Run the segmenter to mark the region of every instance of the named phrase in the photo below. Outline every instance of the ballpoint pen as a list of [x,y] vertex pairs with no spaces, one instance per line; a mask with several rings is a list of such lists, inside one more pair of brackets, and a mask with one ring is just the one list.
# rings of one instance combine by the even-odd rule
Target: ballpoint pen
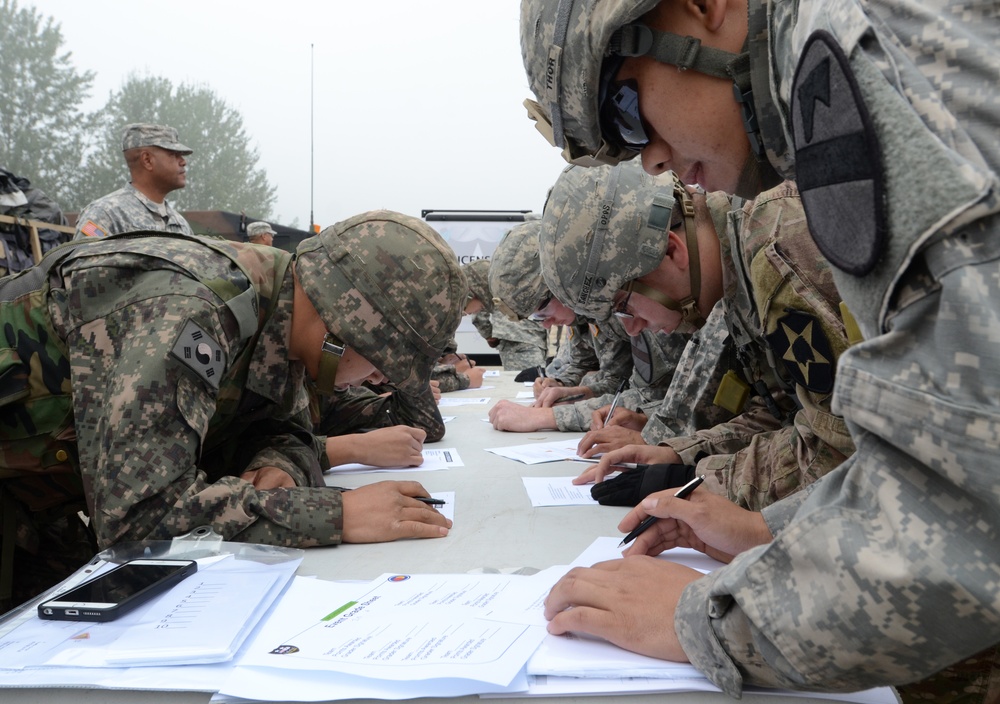
[[[655,523],[659,518],[651,515],[645,519],[633,530],[624,537],[618,547],[621,547],[633,541]],[[706,475],[699,475],[680,488],[674,495],[675,498],[686,499],[694,490],[698,486],[704,481]]]
[[571,395],[559,398],[558,400],[554,402],[554,405],[559,404],[576,402],[584,399],[586,394],[579,394]]
[[[633,470],[644,470],[648,468],[650,464],[642,463],[620,462],[609,465],[612,467]],[[570,461],[596,464],[600,462],[600,458],[588,458],[576,457],[569,460]]]
[[432,497],[413,497],[420,501],[431,506],[442,506],[446,504],[445,500]]
[[627,382],[627,378],[622,380],[616,392],[604,422],[606,427],[609,423],[614,413],[619,404],[621,396]]

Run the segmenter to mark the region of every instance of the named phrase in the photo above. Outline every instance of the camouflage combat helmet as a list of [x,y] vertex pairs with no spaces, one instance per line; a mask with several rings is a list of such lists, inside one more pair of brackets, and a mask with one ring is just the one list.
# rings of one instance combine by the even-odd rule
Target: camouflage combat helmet
[[296,254],[296,272],[300,282],[330,333],[322,358],[331,358],[330,349],[345,344],[376,366],[391,382],[408,391],[421,391],[429,381],[431,369],[454,335],[461,318],[469,288],[454,253],[437,232],[420,219],[389,211],[370,211],[342,221],[299,243]]
[[489,314],[493,312],[493,302],[489,282],[489,277],[491,266],[491,259],[478,259],[462,266],[462,271],[468,281],[469,287],[468,295],[475,298],[483,304],[483,311]]
[[495,306],[509,318],[514,320],[527,318],[534,313],[551,298],[551,294],[542,276],[539,254],[539,233],[542,223],[541,219],[524,221],[507,232],[494,250],[490,272],[490,288],[493,294]]
[[682,330],[700,327],[703,322],[694,295],[678,302],[635,280],[657,268],[667,252],[669,230],[683,227],[690,252],[691,291],[700,292],[700,271],[692,200],[672,172],[658,178],[647,175],[635,161],[589,168],[570,166],[565,169],[554,186],[544,213],[539,237],[542,272],[550,289],[557,299],[580,315],[599,321],[606,320],[612,315],[615,296],[619,290],[635,291],[683,314],[686,324]]
[[757,162],[766,161],[752,107],[749,53],[736,54],[700,45],[700,40],[655,30],[637,21],[661,0],[521,0],[521,50],[529,84],[538,101],[525,101],[530,116],[550,143],[563,150],[563,157],[571,163],[590,166],[600,163],[612,165],[635,157],[648,140],[638,112],[638,96],[633,87],[613,82],[625,56],[649,56],[658,61],[733,81],[735,98],[743,107],[744,121]]

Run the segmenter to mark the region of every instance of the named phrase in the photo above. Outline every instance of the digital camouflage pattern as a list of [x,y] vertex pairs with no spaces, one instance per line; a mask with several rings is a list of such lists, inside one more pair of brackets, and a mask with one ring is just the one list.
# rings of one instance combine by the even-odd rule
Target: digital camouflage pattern
[[647,415],[649,419],[642,430],[643,441],[650,445],[657,445],[675,437],[691,435],[699,430],[706,429],[731,420],[734,414],[715,404],[714,400],[724,375],[729,369],[733,359],[733,353],[725,318],[725,304],[721,299],[706,319],[706,324],[692,335],[677,362],[673,379],[660,405]]
[[491,314],[482,312],[473,316],[473,324],[482,336],[489,341],[495,340],[496,344],[491,343],[500,355],[502,365],[505,370],[516,371],[546,364],[548,343],[546,330],[539,321],[526,320],[512,321],[497,309]]
[[438,382],[438,388],[443,393],[454,391],[464,390],[470,387],[471,381],[468,375],[462,372],[458,372],[455,364],[437,364],[432,370],[431,379]]
[[369,212],[347,219],[302,242],[297,249],[296,272],[329,331],[349,345],[400,388],[417,394],[424,388],[442,351],[453,339],[463,314],[469,288],[454,252],[434,229],[418,218],[384,210]]
[[553,359],[545,369],[546,375],[555,379],[563,386],[576,386],[581,384],[585,376],[599,370],[600,366],[597,350],[599,343],[597,337],[591,333],[592,328],[584,318],[578,316],[572,325],[564,326],[564,340]]
[[[622,394],[619,404],[622,408],[641,412],[649,416],[661,403],[675,376],[676,362],[687,343],[687,336],[644,331],[638,337],[630,337],[617,319],[612,318],[602,326],[619,341],[618,349],[629,350],[629,386]],[[592,411],[612,403],[617,386],[611,389],[604,389],[593,398],[574,403],[552,406],[558,430],[587,432],[591,427]]]
[[122,188],[92,202],[81,211],[78,217],[74,239],[99,238],[131,231],[154,231],[173,232],[191,235],[193,232],[187,220],[165,200],[161,203],[155,203],[129,183]]
[[636,155],[632,152],[624,152],[605,142],[599,126],[597,101],[599,93],[600,71],[612,34],[622,26],[637,19],[658,4],[659,0],[642,0],[626,2],[619,0],[521,0],[521,52],[530,87],[539,102],[537,117],[549,125],[539,122],[539,129],[551,130],[548,140],[561,149],[567,161],[589,167],[599,163],[612,164]]
[[279,234],[266,222],[261,221],[250,223],[246,228],[246,234],[248,242],[261,243],[257,240],[263,241],[264,237],[270,235],[273,239],[273,236]]
[[559,176],[550,193],[543,215],[539,235],[540,261],[545,282],[558,300],[579,314],[594,320],[605,320],[611,317],[614,297],[623,285],[655,269],[661,262],[666,252],[674,207],[674,176],[652,177],[645,173],[638,161],[620,163],[616,167],[602,166],[587,168],[569,165]]
[[402,425],[423,429],[426,433],[425,442],[437,442],[445,436],[445,426],[430,388],[419,394],[409,394],[389,384],[373,386],[350,387],[335,390],[332,395],[322,396],[311,381],[307,379],[307,385],[310,395],[310,411],[314,432],[320,436],[334,436],[358,432],[362,430]]
[[489,287],[495,299],[499,299],[518,318],[526,318],[539,309],[551,295],[542,275],[539,255],[538,234],[541,227],[541,220],[531,220],[517,225],[507,232],[497,245],[491,259]]
[[[8,342],[0,376],[7,382],[4,411],[9,421],[0,432],[0,466],[4,471],[3,492],[19,504],[18,548],[46,553],[44,525],[52,511],[75,507],[83,498],[100,548],[122,541],[169,538],[207,524],[229,540],[302,547],[339,543],[342,525],[340,493],[326,489],[321,472],[326,461],[323,443],[313,434],[302,364],[288,361],[293,285],[289,253],[232,242],[145,233],[111,238],[53,252],[49,279],[30,283],[40,267],[3,280],[0,310]],[[388,284],[396,277],[414,277],[414,267],[423,266],[423,301],[449,301],[456,321],[466,285],[449,251],[400,265],[372,263],[370,269]],[[345,317],[374,307],[358,295],[348,299],[330,285],[308,292],[323,315],[338,308]],[[383,360],[400,353],[407,341],[379,327],[357,328],[347,324],[339,328],[347,345],[362,346],[370,336],[388,340]],[[258,491],[239,475],[266,466],[279,467],[294,479],[296,488]],[[303,280],[344,265],[342,261],[322,261],[325,250],[306,239],[300,246],[312,265]],[[329,231],[326,238],[337,237],[369,222],[358,216],[348,227]],[[388,373],[411,373],[409,365],[386,364]],[[379,325],[390,326],[395,309],[378,319]],[[354,260],[348,270],[355,274],[366,266]],[[375,215],[376,228],[386,221],[382,214]]]
[[169,126],[146,123],[134,123],[124,126],[122,140],[122,151],[150,146],[154,146],[187,155],[194,152],[190,148],[180,143],[177,130]]
[[[839,465],[855,449],[843,420],[831,412],[833,368],[848,344],[830,264],[823,259],[809,235],[799,196],[793,184],[787,183],[768,191],[730,215],[727,231],[721,235],[726,326],[734,343],[734,367],[751,386],[761,381],[780,410],[781,418],[766,404],[771,400],[756,393],[742,412],[732,420],[693,434],[660,441],[676,450],[684,463],[693,464],[700,453],[711,455],[697,463],[697,473],[706,475],[706,487],[751,510],[758,510],[812,483]],[[712,193],[711,207],[728,211],[729,199]],[[805,332],[788,324],[793,315],[810,320]],[[790,369],[805,379],[797,385]],[[781,348],[768,336],[784,342]]]
[[493,298],[489,286],[489,273],[491,265],[491,259],[479,259],[461,266],[469,285],[469,294],[481,302],[486,313],[493,313]]

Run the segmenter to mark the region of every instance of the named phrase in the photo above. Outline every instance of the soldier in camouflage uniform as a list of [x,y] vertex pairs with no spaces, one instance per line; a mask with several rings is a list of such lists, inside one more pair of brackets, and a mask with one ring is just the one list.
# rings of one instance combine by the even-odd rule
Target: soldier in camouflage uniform
[[191,154],[192,150],[179,142],[177,131],[168,126],[140,123],[126,125],[123,134],[122,148],[130,174],[130,182],[122,188],[92,202],[79,213],[74,239],[99,238],[114,234],[138,230],[175,232],[193,235],[190,224],[164,199],[169,192],[186,187],[186,156]]
[[260,221],[248,224],[246,229],[247,241],[253,244],[268,246],[272,246],[274,236],[278,233],[266,222]]
[[[0,315],[8,344],[1,368],[4,425],[0,432],[4,541],[15,553],[15,599],[29,597],[34,556],[64,547],[51,528],[56,518],[73,520],[82,502],[100,549],[122,541],[167,539],[207,524],[229,540],[302,547],[447,535],[449,522],[412,497],[427,494],[416,482],[381,482],[342,494],[324,486],[325,446],[311,431],[305,377],[313,378],[322,394],[347,385],[389,380],[411,394],[426,390],[431,367],[457,327],[468,286],[448,245],[423,221],[387,211],[374,211],[345,220],[302,242],[295,257],[277,249],[178,235],[134,233],[52,251],[38,267],[0,281]],[[63,566],[68,573],[88,556],[85,550]]]
[[[565,357],[554,359],[545,369],[546,376],[535,380],[536,402],[531,408],[503,399],[490,409],[489,418],[496,429],[517,432],[528,432],[544,428],[555,428],[562,431],[578,431],[589,427],[591,409],[580,405],[603,398],[598,407],[609,403],[605,395],[613,393],[632,372],[632,361],[629,338],[619,326],[615,334],[613,325],[599,325],[575,314],[552,296],[542,277],[538,254],[539,221],[531,221],[512,228],[497,245],[490,268],[490,286],[497,310],[512,320],[536,319],[547,329],[554,325],[566,325],[570,331]],[[589,401],[559,403],[560,399],[581,395]],[[587,425],[582,426],[584,415]]]
[[[475,366],[475,361],[457,351],[457,343],[454,339],[432,371],[432,379],[437,382],[439,391],[443,393],[481,387],[484,370]],[[493,307],[488,280],[490,259],[478,259],[462,266],[463,273],[470,285],[464,313],[474,315],[482,311],[492,313]]]
[[[705,474],[707,488],[755,511],[809,484],[838,466],[854,449],[845,423],[830,411],[835,363],[848,344],[829,264],[822,259],[808,234],[797,191],[789,182],[767,192],[728,219],[730,201],[723,193],[712,193],[699,222],[694,220],[694,201],[679,184],[675,186],[676,208],[691,215],[676,216],[672,235],[653,230],[638,242],[640,252],[651,251],[644,258],[621,256],[631,241],[615,233],[593,249],[586,246],[586,223],[554,219],[551,229],[543,218],[542,265],[568,283],[566,294],[584,298],[573,282],[585,280],[586,262],[602,259],[589,273],[608,282],[603,289],[593,288],[577,309],[595,314],[618,304],[618,315],[646,300],[683,309],[686,301],[673,292],[703,291],[687,299],[710,311],[720,298],[726,302],[725,321],[734,345],[731,368],[718,387],[717,401],[737,416],[731,420],[689,435],[661,440],[658,446],[636,446],[607,453],[600,463],[580,476],[577,482],[601,480],[616,462],[691,465],[689,475],[676,477],[680,485],[697,474]],[[590,183],[605,184],[618,169],[642,173],[638,162],[625,162],[615,167],[569,168],[588,179],[567,188],[559,203],[572,214],[587,210],[579,195],[595,190]],[[623,320],[632,333],[665,317],[654,309],[650,316],[640,313]],[[684,269],[680,259],[701,264],[697,276]],[[657,266],[652,248],[656,242],[665,255]],[[640,198],[633,201],[639,209],[649,202]]]
[[[672,167],[686,180],[752,197],[780,176],[797,180],[812,234],[864,338],[840,357],[833,408],[846,419],[858,448],[853,457],[810,489],[763,511],[764,544],[741,553],[729,566],[703,578],[677,568],[656,566],[657,603],[643,605],[643,624],[660,623],[656,634],[615,630],[637,615],[626,608],[603,619],[602,635],[652,654],[690,660],[725,691],[737,697],[744,684],[841,691],[895,683],[906,701],[997,701],[1000,680],[994,667],[1000,636],[1000,568],[995,557],[1000,521],[1000,490],[995,471],[1000,434],[995,391],[1000,368],[996,345],[1000,300],[998,171],[1000,167],[1000,5],[994,0],[976,2],[893,0],[871,4],[845,0],[735,0],[698,6],[666,0],[523,0],[522,49],[541,126],[570,158],[607,162],[640,154],[649,172]],[[636,551],[666,548],[683,532],[718,548],[725,542],[720,523],[697,518],[711,493],[698,490],[689,501],[650,502],[657,516],[675,516],[637,540]],[[629,602],[629,596],[588,581],[638,586],[639,561],[574,575],[550,595],[550,618],[584,589],[597,608]],[[581,626],[590,609],[577,608],[560,615],[555,631]],[[640,511],[622,524],[627,529],[641,518]]]

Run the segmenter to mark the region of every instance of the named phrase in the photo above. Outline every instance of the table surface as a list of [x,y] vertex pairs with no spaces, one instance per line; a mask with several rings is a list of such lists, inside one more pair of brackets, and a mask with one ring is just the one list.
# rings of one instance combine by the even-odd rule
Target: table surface
[[[499,398],[511,398],[530,388],[513,381],[514,372],[501,372],[500,378],[484,378],[484,385],[495,388],[452,392],[445,397],[489,397],[491,402],[442,408],[442,415],[456,417],[448,423],[445,438],[429,448],[456,448],[465,466],[435,471],[328,475],[328,484],[353,487],[392,478],[420,481],[429,492],[456,492],[454,526],[446,538],[307,549],[298,573],[330,580],[358,580],[374,578],[386,572],[419,573],[464,573],[481,569],[509,570],[528,567],[540,569],[571,562],[599,536],[618,536],[617,524],[629,509],[603,506],[532,507],[520,477],[576,476],[584,465],[567,461],[527,465],[487,452],[487,448],[555,441],[568,436],[558,432],[506,433],[494,430],[487,420],[488,410]],[[145,692],[98,689],[52,689],[3,689],[4,704],[98,704],[122,704],[134,702],[145,704],[206,704],[209,694],[192,692]],[[662,702],[666,695],[679,702],[733,702],[721,693],[629,695],[628,702]],[[743,701],[793,703],[830,701],[811,697],[746,693]],[[587,702],[617,704],[625,701],[621,696],[587,697]],[[481,701],[476,696],[441,701]],[[553,702],[566,699],[535,698]]]

